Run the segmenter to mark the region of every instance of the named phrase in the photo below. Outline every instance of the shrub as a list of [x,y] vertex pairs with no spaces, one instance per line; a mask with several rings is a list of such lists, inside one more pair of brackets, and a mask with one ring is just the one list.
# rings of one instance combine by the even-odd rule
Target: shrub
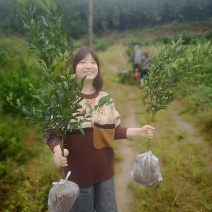
[[103,52],[109,48],[112,44],[111,42],[103,38],[101,39],[99,39],[96,43],[95,42],[93,47],[96,51],[100,52],[101,50]]
[[136,81],[135,80],[133,76],[133,74],[132,70],[125,70],[123,71],[122,71],[118,73],[117,74],[116,80],[121,83],[134,84],[135,84]]
[[2,211],[35,211],[39,212],[43,211],[47,211],[47,202],[48,192],[52,186],[51,184],[55,179],[59,179],[59,173],[50,157],[52,153],[48,149],[44,141],[42,133],[39,126],[32,125],[26,120],[19,116],[5,115],[1,114],[0,133],[0,199]]
[[10,105],[6,100],[7,96],[11,95],[12,94],[14,101],[19,98],[20,98],[23,103],[29,105],[36,105],[37,101],[31,96],[34,95],[30,92],[29,87],[30,83],[38,87],[42,82],[42,77],[40,73],[40,68],[36,65],[34,64],[30,65],[22,56],[18,56],[14,57],[5,49],[6,50],[1,49],[0,54],[1,67],[0,70],[0,81],[2,82],[0,85],[0,101],[2,108],[3,112],[10,113],[19,113],[19,115],[21,111]]
[[[1,118],[2,122],[0,124],[0,177],[1,177],[11,168],[11,164],[15,164],[19,165],[25,163],[28,159],[34,157],[32,156],[36,155],[34,149],[28,148],[28,145],[32,145],[32,143],[35,139],[34,138],[33,132],[29,132],[27,124],[28,125],[26,120],[22,120],[22,117],[15,115],[10,116],[10,115],[5,116],[1,113]],[[41,133],[40,132],[37,136],[41,135]]]

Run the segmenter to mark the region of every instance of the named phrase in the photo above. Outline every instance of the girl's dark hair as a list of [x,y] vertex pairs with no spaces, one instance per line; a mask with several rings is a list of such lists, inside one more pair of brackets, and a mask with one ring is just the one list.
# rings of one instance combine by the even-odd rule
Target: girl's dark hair
[[73,53],[72,63],[73,73],[76,73],[76,67],[79,62],[84,59],[87,55],[91,54],[92,57],[97,64],[98,68],[98,73],[96,77],[93,82],[93,85],[96,90],[101,90],[103,85],[103,79],[100,72],[100,65],[98,57],[94,51],[94,50],[89,47],[84,47],[76,49]]

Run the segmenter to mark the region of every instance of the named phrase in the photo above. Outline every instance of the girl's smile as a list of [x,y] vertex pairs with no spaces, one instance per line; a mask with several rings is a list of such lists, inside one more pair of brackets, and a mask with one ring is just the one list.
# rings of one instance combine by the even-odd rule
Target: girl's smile
[[76,67],[76,73],[78,80],[81,80],[84,76],[88,76],[86,78],[86,80],[94,80],[98,73],[98,66],[96,62],[92,57],[91,54],[88,54],[85,58],[78,63]]

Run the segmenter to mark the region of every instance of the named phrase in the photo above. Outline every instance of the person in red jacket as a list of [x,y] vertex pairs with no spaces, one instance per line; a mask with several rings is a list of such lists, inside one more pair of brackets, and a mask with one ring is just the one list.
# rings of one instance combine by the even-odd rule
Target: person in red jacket
[[[54,160],[56,165],[65,169],[65,173],[72,172],[68,180],[75,182],[80,187],[80,193],[75,202],[70,212],[116,212],[117,208],[115,196],[114,177],[114,152],[113,145],[114,139],[125,139],[132,136],[141,136],[149,138],[153,138],[153,133],[154,127],[148,125],[138,128],[123,128],[119,125],[121,124],[120,115],[116,109],[111,98],[112,103],[99,109],[93,113],[89,121],[85,121],[82,126],[86,135],[82,135],[79,130],[67,134],[64,140],[64,149],[65,157],[63,157],[60,145],[61,141],[60,137],[53,135],[48,135],[47,143],[54,154]],[[72,62],[72,66],[77,78],[79,81],[86,75],[86,79],[81,94],[83,98],[81,102],[82,110],[86,109],[86,111],[98,104],[101,97],[108,95],[108,92],[102,91],[103,81],[102,76],[100,71],[99,60],[95,52],[90,47],[84,47],[77,50],[74,54]]]

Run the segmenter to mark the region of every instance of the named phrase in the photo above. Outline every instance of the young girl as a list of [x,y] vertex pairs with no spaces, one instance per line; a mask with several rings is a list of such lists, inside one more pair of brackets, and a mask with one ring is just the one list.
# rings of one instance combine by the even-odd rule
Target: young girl
[[[96,111],[92,115],[89,121],[82,124],[85,133],[84,137],[78,130],[71,133],[67,134],[64,140],[65,153],[65,157],[62,156],[60,145],[60,138],[52,136],[48,138],[47,142],[50,148],[54,153],[54,160],[57,166],[64,167],[66,173],[71,170],[71,174],[68,180],[75,182],[80,187],[80,193],[75,202],[70,212],[116,212],[117,210],[114,185],[114,160],[113,139],[125,139],[132,136],[141,136],[149,138],[152,138],[153,134],[153,127],[149,125],[146,125],[140,128],[120,128],[120,116],[112,103]],[[86,78],[81,95],[83,99],[81,103],[83,109],[89,110],[88,104],[92,106],[97,105],[100,98],[109,94],[102,90],[103,81],[100,70],[98,57],[92,49],[88,47],[84,47],[77,50],[74,54],[72,63],[73,69],[79,81],[86,75]]]

